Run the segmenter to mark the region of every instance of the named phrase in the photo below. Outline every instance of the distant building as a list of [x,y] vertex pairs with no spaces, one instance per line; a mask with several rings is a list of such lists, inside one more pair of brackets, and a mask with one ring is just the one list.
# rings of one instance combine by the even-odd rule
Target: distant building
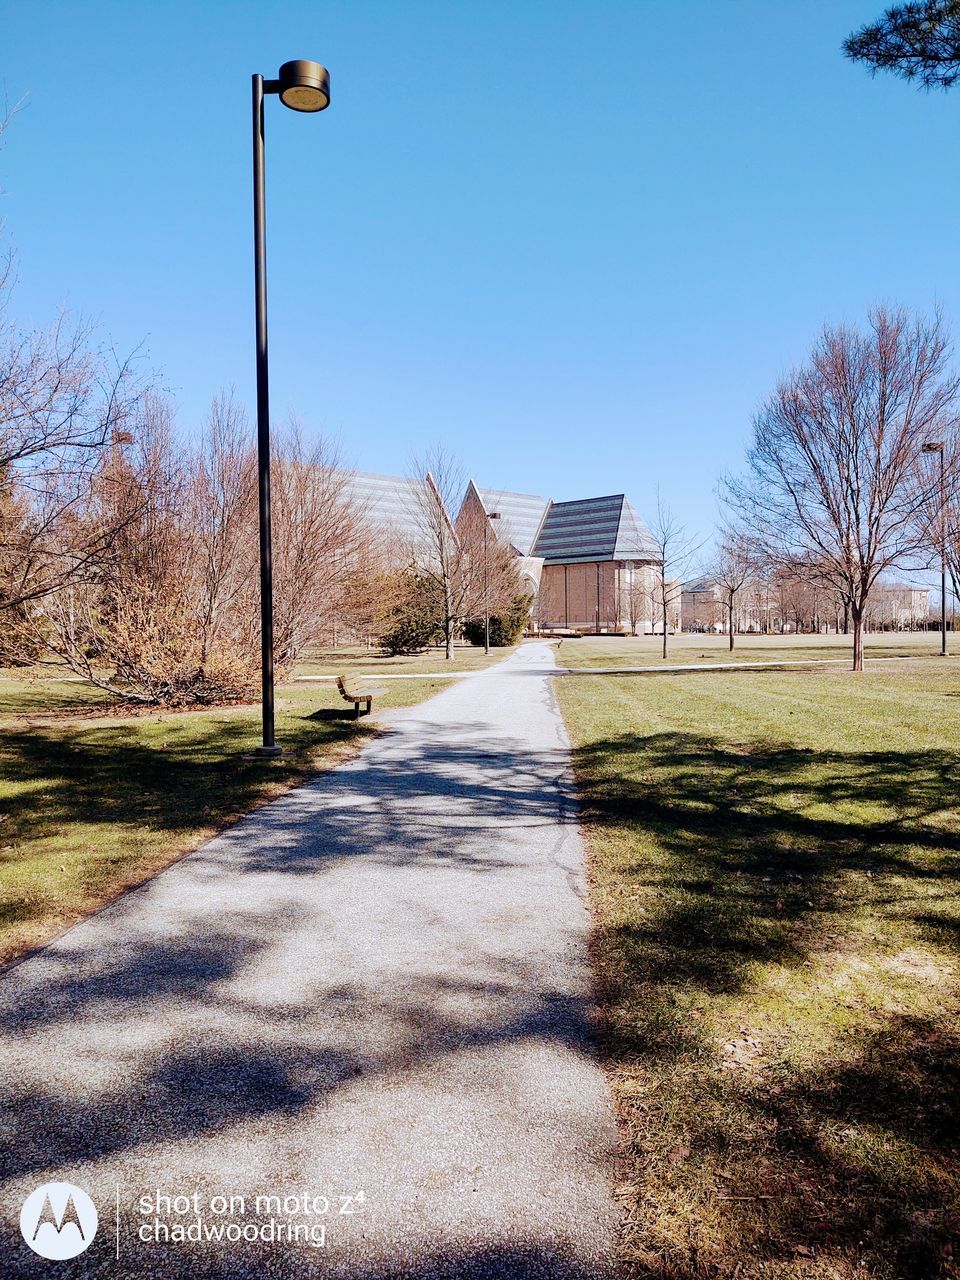
[[[547,504],[532,554],[543,561],[539,596],[536,607],[538,625],[543,629],[571,629],[596,633],[653,630],[656,613],[654,597],[658,553],[649,533],[625,495],[617,495]],[[671,599],[671,615],[677,612]],[[677,626],[673,616],[668,625]]]
[[[789,579],[777,581],[749,580],[735,596],[734,625],[737,632],[792,632],[798,629],[836,631],[840,625],[840,614],[835,595],[818,586]],[[871,630],[902,630],[921,629],[927,625],[929,613],[929,589],[896,582],[877,582],[871,590],[865,614],[865,625]],[[725,591],[714,578],[704,577],[683,583],[681,599],[682,626],[685,631],[727,633],[728,619]]]
[[897,582],[877,582],[873,587],[868,598],[865,619],[867,626],[872,629],[893,630],[911,630],[928,626],[930,611],[929,588]]
[[697,578],[681,584],[681,623],[683,631],[718,633],[725,630],[727,619],[727,609],[723,591],[714,579],[708,578]]
[[[508,546],[516,558],[521,583],[532,598],[532,621],[543,630],[575,630],[594,633],[634,632],[642,634],[661,628],[657,590],[659,557],[649,532],[624,493],[556,503],[536,495],[480,487],[471,479],[452,527],[472,512],[489,519],[489,536]],[[399,550],[414,552],[422,537],[421,480],[361,472],[345,472],[345,489],[365,519]],[[668,588],[668,630],[680,627],[680,583],[669,583]]]
[[[681,618],[683,631],[726,634],[729,625],[728,592],[715,578],[707,576],[682,583],[681,600]],[[775,592],[770,584],[762,580],[750,579],[734,595],[734,631],[742,633],[781,629],[781,621],[776,610]]]
[[[532,598],[536,598],[540,588],[543,559],[531,553],[549,504],[539,496],[478,487],[471,478],[458,513],[458,522],[468,513],[475,510],[483,518],[488,518],[490,534],[509,547],[518,562],[517,566],[522,586]],[[489,519],[491,513],[497,518]]]
[[398,477],[358,471],[346,471],[342,473],[345,495],[355,506],[360,517],[390,542],[405,549],[422,541],[423,535],[421,480],[409,477]]

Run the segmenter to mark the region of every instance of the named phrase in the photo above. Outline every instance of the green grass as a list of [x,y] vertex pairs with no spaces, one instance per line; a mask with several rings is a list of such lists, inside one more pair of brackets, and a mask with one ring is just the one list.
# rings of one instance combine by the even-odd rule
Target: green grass
[[70,711],[78,712],[109,708],[111,701],[108,695],[77,680],[56,676],[52,678],[43,668],[34,668],[28,671],[0,669],[0,719],[22,716],[55,714]]
[[[735,637],[735,648],[731,654],[727,636],[682,633],[668,636],[668,654],[665,665],[722,662],[763,662],[821,660],[852,661],[852,637],[833,635],[745,635]],[[577,640],[564,640],[557,653],[559,664],[578,667],[602,666],[662,665],[662,637],[649,635],[634,637],[587,636]],[[869,633],[865,638],[866,657],[910,657],[939,654],[940,632]],[[959,636],[955,646],[960,653]],[[947,639],[954,644],[954,636]]]
[[960,1232],[960,904],[960,663],[933,658],[873,667],[860,676],[838,670],[563,677],[558,690],[572,736],[589,848],[596,956],[604,1017],[604,1047],[627,1143],[625,1252],[632,1275],[687,1280],[702,1277],[923,1280],[956,1275]]
[[[9,960],[163,866],[256,805],[351,752],[375,730],[368,718],[356,721],[333,687],[320,684],[288,685],[277,690],[277,737],[285,754],[271,762],[242,759],[259,741],[259,708],[246,706],[177,713],[117,714],[96,691],[77,684],[19,678],[0,681],[0,960]],[[445,681],[424,679],[391,682],[377,708],[407,706],[449,686]]]
[[469,645],[457,644],[452,660],[445,659],[443,648],[433,647],[420,654],[388,656],[361,646],[311,650],[298,665],[296,675],[301,676],[334,675],[344,673],[429,674],[479,670],[503,659],[513,652],[513,648],[492,649],[490,655],[485,655],[483,649]]

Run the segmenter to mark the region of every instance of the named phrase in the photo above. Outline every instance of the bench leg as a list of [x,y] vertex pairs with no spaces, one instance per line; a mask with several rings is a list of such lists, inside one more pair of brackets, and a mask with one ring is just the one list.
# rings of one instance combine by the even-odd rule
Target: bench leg
[[355,700],[354,707],[354,718],[358,719],[360,715],[360,702]]
[[366,713],[368,716],[371,712],[372,699],[366,699]]

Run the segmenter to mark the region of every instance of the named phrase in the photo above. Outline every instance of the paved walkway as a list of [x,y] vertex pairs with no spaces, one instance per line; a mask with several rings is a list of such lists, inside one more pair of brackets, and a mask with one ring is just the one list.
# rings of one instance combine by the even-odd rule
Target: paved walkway
[[[835,665],[850,668],[852,657],[837,659],[794,659],[692,663],[610,666],[569,668],[558,665],[554,674],[561,676],[643,674],[681,674],[690,672],[755,670],[765,668],[779,668],[797,666]],[[921,653],[907,657],[896,655],[887,655],[880,657],[865,658],[864,662],[909,661],[915,656],[935,656]]]
[[[139,1276],[423,1278],[598,1280],[611,1275],[616,1135],[606,1083],[591,1052],[581,846],[567,790],[568,749],[552,690],[553,654],[547,645],[528,645],[502,664],[403,713],[353,761],[261,810],[0,978],[0,1087],[5,1103],[0,1270],[6,1276]],[[73,1181],[95,1197],[101,1226],[90,1250],[54,1265],[30,1254],[15,1227],[21,1201],[39,1183]],[[202,1231],[231,1224],[269,1234],[326,1225],[326,1243],[155,1244],[156,1191],[200,1197]],[[328,1195],[300,1210],[256,1196]],[[218,1219],[209,1200],[219,1194],[246,1198]],[[194,1204],[178,1218],[161,1203],[161,1225],[196,1223]]]

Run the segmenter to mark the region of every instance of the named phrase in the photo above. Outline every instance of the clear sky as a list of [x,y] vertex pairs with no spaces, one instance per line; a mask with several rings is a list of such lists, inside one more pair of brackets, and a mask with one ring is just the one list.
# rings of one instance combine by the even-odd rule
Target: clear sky
[[925,94],[889,77],[874,79],[840,55],[843,36],[882,10],[886,0],[368,0],[301,3],[5,0],[0,69],[9,103],[27,95],[0,157],[0,215],[20,266],[14,311],[24,323],[43,323],[63,304],[96,320],[121,349],[141,342],[177,399],[181,428],[193,430],[217,389],[232,386],[253,412],[253,347],[249,75],[299,56],[323,61],[331,71],[332,107],[320,116],[301,116],[267,101],[270,334],[274,419],[295,409],[311,428],[338,435],[348,462],[372,471],[403,471],[414,453],[442,437],[481,483],[564,499],[624,491],[648,514],[658,485],[680,516],[706,533],[714,525],[716,476],[741,460],[752,413],[784,369],[803,357],[823,320],[858,319],[875,299],[928,308],[939,301],[960,328],[960,94]]

